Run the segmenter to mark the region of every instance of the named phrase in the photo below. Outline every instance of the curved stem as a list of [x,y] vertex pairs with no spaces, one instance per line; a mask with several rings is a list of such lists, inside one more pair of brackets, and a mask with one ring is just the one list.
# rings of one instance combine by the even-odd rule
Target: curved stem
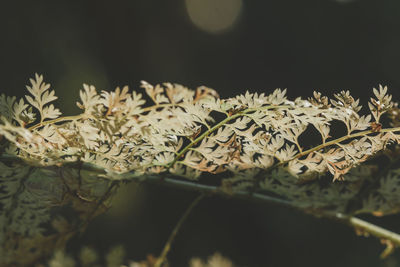
[[160,256],[157,260],[154,266],[157,267],[161,267],[162,265],[166,260],[167,255],[171,247],[171,245],[175,238],[179,230],[193,209],[200,201],[205,195],[202,193],[192,202],[180,219],[174,228],[167,241]]
[[400,235],[396,233],[358,218],[354,217],[347,217],[341,214],[337,214],[336,217],[340,220],[349,225],[355,228],[356,232],[365,236],[372,235],[381,240],[383,244],[386,244],[386,249],[381,253],[381,258],[385,258],[393,252],[394,248],[400,246]]
[[83,117],[83,114],[79,114],[81,115],[70,116],[60,117],[52,120],[48,120],[43,122],[38,123],[28,128],[28,130],[32,130],[31,131],[43,126],[56,123],[58,122],[69,121],[77,120]]
[[[367,130],[348,135],[343,136],[339,138],[321,144],[299,153],[289,160],[283,161],[273,166],[275,168],[287,163],[293,160],[307,155],[311,153],[330,146],[333,145],[338,144],[344,141],[354,138],[362,136],[365,136],[369,134],[376,133],[376,132],[371,129]],[[388,128],[380,130],[379,133],[394,132],[400,131],[400,127],[395,127],[393,128]]]
[[383,228],[355,217],[351,217],[348,222],[353,226],[359,229],[363,230],[376,237],[389,240],[396,244],[396,245],[400,245],[400,235],[396,233]]
[[179,152],[177,154],[173,161],[168,164],[168,168],[173,166],[180,158],[183,155],[192,147],[198,143],[210,134],[218,129],[228,122],[241,116],[242,115],[244,115],[242,113],[238,113],[234,115],[226,118],[202,134],[185,147]]
[[272,106],[268,106],[257,109],[253,108],[246,109],[235,114],[227,117],[226,118],[207,130],[207,131],[202,134],[185,147],[179,152],[177,154],[173,161],[168,164],[167,167],[169,168],[173,166],[180,158],[182,156],[192,147],[201,141],[206,137],[223,126],[227,123],[235,119],[245,115],[251,112],[253,112],[259,110],[267,110],[277,108],[285,108],[288,106],[276,106],[270,105]]
[[[51,120],[44,121],[36,124],[28,128],[28,130],[32,130],[31,131],[44,126],[60,122],[77,120],[82,118],[86,115],[84,114],[78,114],[80,115],[71,116],[67,116],[61,117]],[[155,105],[143,108],[142,112],[148,112],[155,109],[159,108],[172,107],[177,106],[181,106],[178,104],[158,104],[160,105]]]

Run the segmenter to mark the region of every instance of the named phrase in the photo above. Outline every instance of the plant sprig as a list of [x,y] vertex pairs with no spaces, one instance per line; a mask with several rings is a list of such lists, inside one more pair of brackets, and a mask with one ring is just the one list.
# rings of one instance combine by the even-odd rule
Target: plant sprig
[[[339,92],[332,99],[315,92],[312,98],[288,100],[285,90],[277,89],[269,94],[247,93],[228,99],[221,99],[215,90],[202,86],[193,91],[181,85],[167,83],[154,86],[142,81],[146,96],[124,87],[111,92],[97,92],[94,86],[85,84],[80,93],[80,102],[76,103],[83,113],[73,116],[63,116],[51,103],[57,98],[49,85],[44,83],[42,75],[36,75],[27,88],[30,94],[24,100],[0,95],[0,137],[7,141],[2,158],[20,159],[39,168],[65,168],[74,173],[76,163],[86,166],[92,166],[93,175],[90,179],[109,179],[116,184],[121,180],[157,181],[219,194],[260,199],[290,206],[304,210],[318,216],[333,217],[343,214],[351,225],[365,229],[375,235],[397,244],[396,236],[368,226],[359,226],[360,221],[348,218],[346,207],[358,194],[361,185],[375,175],[375,166],[366,163],[370,158],[387,149],[390,143],[396,148],[400,140],[400,131],[397,105],[393,103],[386,87],[381,86],[373,91],[375,97],[368,103],[370,115],[360,115],[361,105],[346,91]],[[378,188],[361,197],[359,211],[382,215],[400,212],[400,204],[396,197],[400,170],[391,167],[375,184]],[[314,127],[320,135],[322,142],[308,149],[304,149],[300,140],[309,127]],[[329,135],[333,122],[343,123],[348,134],[334,139]],[[198,177],[210,173],[220,185],[202,184]],[[13,169],[2,163],[0,170],[7,177],[12,176]],[[337,182],[322,186],[320,177],[324,175]],[[391,126],[383,125],[381,117],[390,112]],[[146,98],[151,99],[151,104],[146,106]],[[223,114],[222,119],[214,113]]]

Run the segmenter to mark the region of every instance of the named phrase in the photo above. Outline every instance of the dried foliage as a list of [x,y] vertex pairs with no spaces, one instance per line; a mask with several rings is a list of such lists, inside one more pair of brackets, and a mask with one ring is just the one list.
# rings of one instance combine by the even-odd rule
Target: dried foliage
[[[297,98],[291,101],[285,96],[286,90],[277,89],[270,94],[246,93],[230,99],[220,99],[216,91],[203,86],[193,90],[177,84],[152,85],[142,81],[145,95],[123,87],[111,92],[97,92],[94,86],[84,84],[77,105],[83,110],[80,115],[61,117],[60,111],[51,104],[57,97],[40,75],[36,75],[27,88],[29,93],[23,100],[0,95],[0,130],[2,161],[0,165],[1,206],[0,219],[0,245],[15,236],[23,240],[46,239],[43,229],[59,218],[50,217],[55,207],[73,206],[80,201],[92,203],[80,209],[80,218],[90,218],[95,208],[105,201],[113,182],[124,180],[162,180],[166,178],[179,182],[189,180],[192,185],[205,185],[201,176],[212,175],[219,184],[215,191],[233,195],[239,192],[276,198],[287,204],[320,216],[333,216],[338,213],[349,215],[364,212],[380,215],[399,212],[400,200],[397,188],[400,170],[396,165],[400,153],[397,148],[400,136],[399,109],[383,86],[373,90],[374,96],[368,104],[370,114],[361,114],[361,105],[346,91],[339,92],[331,99],[316,92],[309,99]],[[321,140],[310,148],[301,144],[301,137],[310,131],[317,132]],[[331,137],[332,126],[335,122],[344,125],[347,133],[337,138]],[[367,160],[378,156],[389,158],[387,166],[379,168],[372,162]],[[6,255],[0,255],[2,259],[15,259],[14,251],[4,250]],[[391,125],[386,128],[381,116],[387,113]]]

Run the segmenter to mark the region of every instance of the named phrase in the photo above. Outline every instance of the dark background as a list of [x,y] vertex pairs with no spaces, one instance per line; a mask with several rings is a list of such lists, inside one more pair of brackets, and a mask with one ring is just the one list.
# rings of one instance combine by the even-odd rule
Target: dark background
[[[388,85],[395,98],[399,100],[400,70],[400,2],[396,0],[307,0],[243,1],[239,16],[231,27],[222,32],[210,33],[199,28],[190,20],[184,0],[176,1],[149,0],[137,1],[2,1],[0,9],[0,64],[1,78],[0,93],[23,96],[28,79],[36,72],[44,75],[46,81],[51,83],[60,99],[58,105],[65,115],[79,112],[75,106],[83,82],[93,84],[99,89],[109,90],[126,84],[137,89],[141,79],[153,83],[168,81],[180,83],[192,87],[206,85],[215,89],[225,98],[250,90],[269,93],[275,88],[288,88],[289,97],[309,97],[314,89],[329,95],[346,88],[365,103],[373,87],[380,84]],[[215,197],[201,202],[178,235],[169,257],[172,266],[185,266],[190,258],[195,256],[206,257],[217,251],[230,258],[240,266],[396,266],[396,257],[400,257],[398,252],[389,261],[381,262],[378,256],[383,248],[376,239],[357,237],[349,227],[329,221],[315,218],[296,211],[270,205]],[[82,244],[91,245],[103,252],[116,244],[122,244],[126,247],[128,259],[143,260],[148,252],[158,256],[170,232],[189,203],[195,197],[195,193],[154,186],[131,186],[124,189],[124,193],[109,213],[96,219],[85,235],[71,246],[71,250]],[[399,215],[375,220],[379,224],[400,232]],[[224,18],[228,6],[206,8],[206,17],[216,20]]]

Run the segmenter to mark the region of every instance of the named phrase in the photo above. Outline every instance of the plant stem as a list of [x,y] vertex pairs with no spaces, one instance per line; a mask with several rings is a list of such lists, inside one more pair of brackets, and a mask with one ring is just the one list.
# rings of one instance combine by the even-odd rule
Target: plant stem
[[348,217],[342,214],[337,214],[335,217],[347,224],[355,228],[356,231],[366,236],[371,235],[381,240],[383,244],[386,244],[387,248],[381,253],[381,259],[386,257],[393,252],[394,248],[400,246],[400,235],[396,233],[360,219],[352,216]]
[[[185,147],[178,153],[177,154],[173,161],[169,163],[167,167],[169,168],[173,166],[180,158],[183,155],[192,147],[201,141],[210,134],[218,129],[223,126],[230,121],[245,115],[248,113],[252,112],[257,111],[257,109],[251,108],[249,108],[235,114],[227,117],[202,134]],[[277,108],[288,107],[286,106],[275,106],[271,105],[259,109],[262,110],[267,110]]]
[[283,161],[271,167],[275,168],[287,163],[293,160],[293,159],[297,159],[307,155],[311,153],[338,143],[354,138],[362,136],[366,136],[366,135],[374,133],[378,133],[395,132],[400,131],[400,127],[396,127],[392,128],[389,128],[383,129],[378,132],[376,132],[372,130],[367,130],[348,135],[343,136],[339,138],[321,144],[299,153],[289,160]]
[[[80,115],[70,116],[66,116],[57,118],[52,120],[48,120],[43,122],[38,123],[28,128],[28,130],[34,130],[40,127],[46,126],[47,125],[56,123],[60,122],[77,120],[81,118],[83,118],[84,114],[78,114]],[[143,107],[143,112],[147,112],[156,108],[161,108],[173,106],[180,106],[177,104],[159,104],[161,105],[156,105],[144,108]]]
[[55,119],[42,122],[36,124],[28,128],[28,130],[32,131],[40,127],[42,127],[46,125],[53,124],[58,122],[69,121],[77,120],[83,117],[83,114],[79,114],[81,115],[71,116],[60,117]]
[[180,180],[176,178],[172,177],[166,177],[162,179],[156,176],[146,178],[144,181],[148,183],[158,184],[166,186],[170,186],[176,188],[180,188],[186,190],[195,191],[200,192],[204,194],[215,195],[219,195],[227,197],[233,197],[250,200],[249,199],[258,201],[263,202],[267,202],[277,204],[283,206],[289,207],[293,207],[293,203],[287,200],[259,193],[251,193],[248,191],[235,191],[229,194],[221,190],[220,187],[212,185],[206,185],[200,184],[196,182]]
[[205,195],[202,193],[192,202],[180,219],[174,228],[167,241],[160,256],[157,260],[154,266],[155,267],[161,267],[162,265],[166,260],[167,255],[176,236],[179,230],[193,209],[200,201]]
[[177,154],[173,161],[169,163],[168,167],[172,167],[179,159],[179,158],[183,155],[192,147],[198,143],[210,134],[218,129],[222,126],[230,121],[239,117],[243,115],[243,113],[238,113],[236,114],[226,118],[202,134],[185,147],[178,153]]
[[361,230],[365,231],[370,234],[378,238],[390,240],[391,241],[397,245],[400,246],[400,235],[396,233],[383,228],[355,217],[351,217],[348,222],[354,227]]

